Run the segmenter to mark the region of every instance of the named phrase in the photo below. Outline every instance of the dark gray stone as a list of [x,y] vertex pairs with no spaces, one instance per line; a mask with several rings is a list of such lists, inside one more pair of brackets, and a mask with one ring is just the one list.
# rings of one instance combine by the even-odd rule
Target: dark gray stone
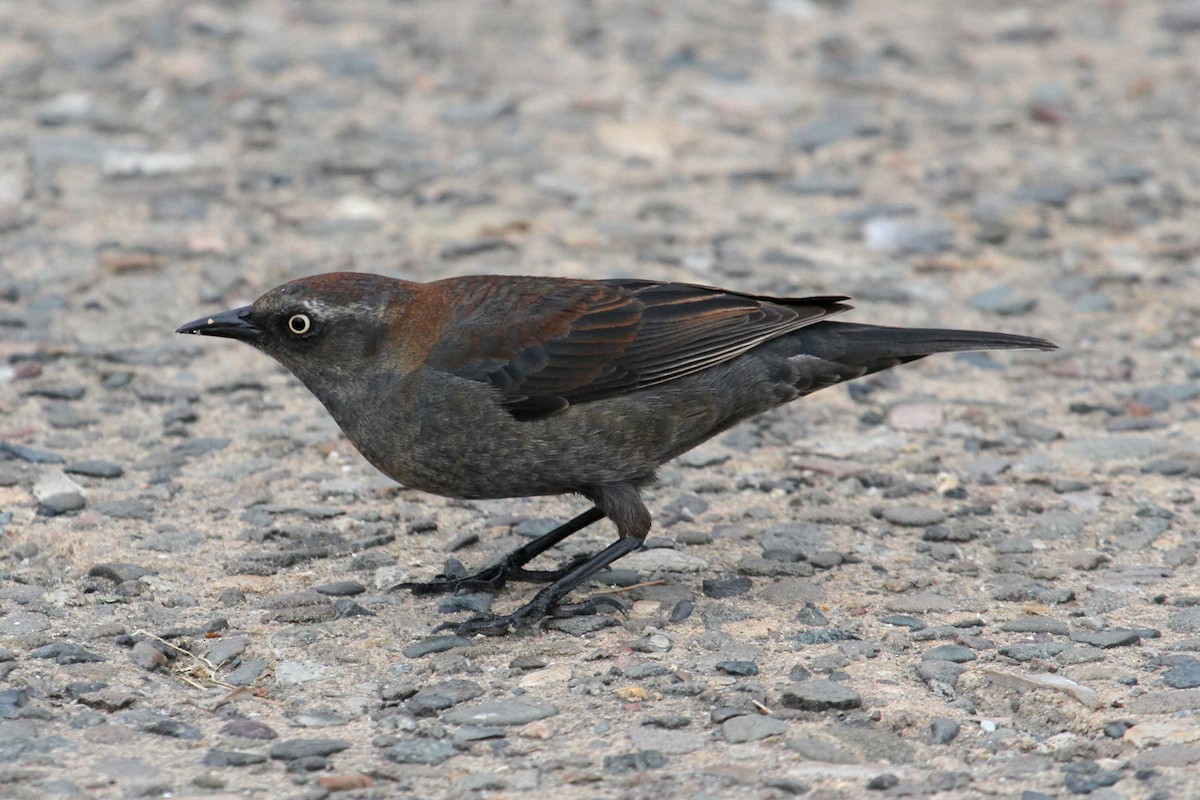
[[404,656],[411,659],[415,659],[469,645],[470,641],[464,637],[452,634],[448,635],[433,636],[414,643],[405,648],[403,652]]
[[446,741],[426,738],[397,742],[383,749],[382,753],[385,758],[400,764],[415,764],[438,765],[459,753],[458,748]]
[[970,648],[960,645],[948,644],[932,648],[922,654],[922,660],[938,660],[956,663],[965,663],[976,659],[976,654]]
[[269,754],[272,759],[288,761],[316,756],[321,757],[332,755],[347,749],[352,746],[351,742],[345,740],[331,739],[296,739],[278,742],[270,748]]
[[484,690],[475,682],[461,679],[454,679],[424,687],[416,692],[408,701],[407,706],[410,712],[416,717],[430,716],[460,703],[480,697]]
[[953,720],[945,717],[939,717],[932,720],[929,727],[930,733],[930,739],[933,744],[948,744],[956,738],[960,730],[960,724]]
[[716,669],[727,674],[741,677],[757,675],[759,671],[758,667],[753,661],[737,660],[722,661],[715,664]]
[[721,724],[721,734],[725,741],[732,743],[745,743],[788,733],[789,727],[786,722],[773,717],[755,714],[749,714],[734,717]]
[[958,678],[966,671],[966,667],[954,662],[937,660],[920,661],[915,670],[917,676],[928,686],[932,689],[938,686],[944,687],[943,691],[956,689]]
[[27,657],[34,659],[53,659],[59,664],[65,665],[83,663],[92,663],[101,662],[105,659],[79,645],[71,643],[54,643],[37,648],[29,653]]
[[860,707],[862,702],[860,694],[850,687],[829,680],[812,680],[791,684],[783,691],[780,699],[782,706],[809,711],[844,710]]
[[1002,655],[1020,662],[1035,660],[1048,659],[1068,649],[1070,645],[1060,642],[1042,642],[1040,643],[1020,643],[1001,647],[998,652]]
[[89,477],[105,479],[111,479],[120,477],[125,473],[122,466],[113,462],[93,460],[89,461],[72,463],[63,468],[66,473],[83,475]]
[[926,527],[941,523],[946,519],[945,514],[938,510],[918,505],[901,505],[884,508],[883,518],[892,524],[904,527]]
[[529,700],[491,700],[457,707],[442,715],[443,720],[450,723],[464,725],[493,725],[500,726],[521,725],[559,714],[558,708],[551,703]]
[[712,579],[704,579],[702,583],[702,590],[705,595],[713,599],[721,599],[738,596],[744,594],[752,588],[752,582],[749,577],[741,576],[728,577],[730,578]]
[[85,507],[86,503],[82,493],[74,491],[56,492],[41,499],[37,507],[36,513],[40,516],[52,517],[80,510]]
[[1200,660],[1188,659],[1177,664],[1162,674],[1162,680],[1167,686],[1177,689],[1188,689],[1200,687]]
[[103,578],[119,584],[128,581],[135,581],[144,576],[156,574],[156,570],[136,564],[117,562],[110,562],[93,565],[88,572],[88,576]]
[[63,457],[58,454],[39,450],[8,442],[0,441],[0,452],[11,456],[17,459],[31,463],[44,464],[56,464],[65,462]]
[[1141,637],[1140,632],[1132,630],[1105,630],[1103,631],[1076,631],[1071,634],[1072,641],[1078,642],[1103,649],[1133,645],[1140,641]]
[[243,662],[224,677],[226,682],[236,686],[250,686],[270,668],[270,662],[261,658],[255,658]]

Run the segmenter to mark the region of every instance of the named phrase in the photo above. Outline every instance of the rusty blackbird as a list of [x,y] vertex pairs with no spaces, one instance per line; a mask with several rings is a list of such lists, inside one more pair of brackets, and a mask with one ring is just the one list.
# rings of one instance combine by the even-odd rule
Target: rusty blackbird
[[[370,274],[333,273],[302,278],[272,289],[252,304],[187,323],[178,332],[233,338],[254,346],[282,363],[321,401],[355,447],[379,470],[408,487],[457,498],[494,498],[574,493],[593,507],[472,576],[439,575],[435,581],[396,586],[426,593],[478,587],[497,590],[509,579],[549,582],[513,614],[477,616],[456,626],[459,633],[503,634],[551,614],[589,613],[604,601],[564,603],[567,594],[597,572],[641,546],[652,524],[641,496],[659,466],[745,419],[829,386],[941,352],[1020,348],[1055,349],[1047,340],[1003,333],[884,327],[829,320],[851,309],[843,296],[777,298],[697,285],[633,279],[583,280],[538,277],[474,276],[419,283]],[[619,538],[603,550],[556,570],[528,570],[528,561],[604,516],[614,522]]]

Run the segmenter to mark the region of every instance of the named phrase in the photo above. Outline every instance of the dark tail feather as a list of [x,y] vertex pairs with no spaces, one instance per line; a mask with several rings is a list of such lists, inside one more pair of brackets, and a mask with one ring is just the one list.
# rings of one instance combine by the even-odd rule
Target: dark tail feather
[[822,323],[840,340],[845,354],[860,352],[869,357],[884,358],[913,359],[937,353],[1001,349],[1024,349],[1055,350],[1057,345],[1040,338],[1005,333],[946,329],[908,329],[835,322]]
[[786,355],[792,358],[801,355],[816,358],[816,362],[807,362],[794,386],[806,394],[823,387],[869,374],[938,353],[1002,349],[1030,349],[1049,350],[1058,349],[1056,345],[1044,339],[1004,333],[942,329],[909,329],[825,321],[804,328],[780,340],[780,349],[787,348]]

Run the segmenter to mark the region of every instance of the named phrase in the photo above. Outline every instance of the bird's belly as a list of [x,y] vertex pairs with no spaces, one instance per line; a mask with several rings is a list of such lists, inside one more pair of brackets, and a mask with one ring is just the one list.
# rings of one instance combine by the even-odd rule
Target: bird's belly
[[[650,480],[657,466],[691,448],[738,420],[765,409],[731,411],[715,399],[720,396],[702,381],[683,381],[671,391],[644,390],[625,396],[579,404],[543,418],[518,421],[498,404],[495,393],[485,385],[448,376],[428,377],[405,393],[411,402],[383,401],[374,406],[381,424],[341,425],[353,443],[375,467],[406,486],[446,496],[479,499],[567,493],[598,485]],[[390,431],[387,440],[359,435],[360,431]]]

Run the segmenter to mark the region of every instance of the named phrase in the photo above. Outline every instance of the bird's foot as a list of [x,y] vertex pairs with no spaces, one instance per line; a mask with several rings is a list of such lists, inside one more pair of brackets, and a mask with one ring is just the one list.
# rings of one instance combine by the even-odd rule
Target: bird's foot
[[406,582],[397,584],[389,588],[389,592],[408,590],[417,595],[450,594],[462,589],[469,591],[498,592],[510,580],[540,583],[548,583],[558,580],[589,557],[585,555],[576,558],[562,568],[551,570],[528,570],[516,564],[507,556],[495,564],[470,575],[457,575],[445,573],[437,575],[432,582]]
[[490,636],[504,636],[518,629],[529,627],[546,618],[563,618],[594,614],[606,607],[626,615],[626,607],[617,598],[601,595],[584,601],[560,604],[541,602],[536,598],[508,615],[480,615],[459,623],[445,623],[437,627],[434,632],[452,628],[460,636],[472,636],[478,634]]
[[471,591],[498,592],[505,584],[512,570],[506,568],[506,564],[502,561],[473,574],[464,576],[454,576],[443,573],[436,576],[434,580],[429,582],[405,582],[394,585],[388,589],[388,593],[407,589],[415,595],[451,594],[461,589]]

